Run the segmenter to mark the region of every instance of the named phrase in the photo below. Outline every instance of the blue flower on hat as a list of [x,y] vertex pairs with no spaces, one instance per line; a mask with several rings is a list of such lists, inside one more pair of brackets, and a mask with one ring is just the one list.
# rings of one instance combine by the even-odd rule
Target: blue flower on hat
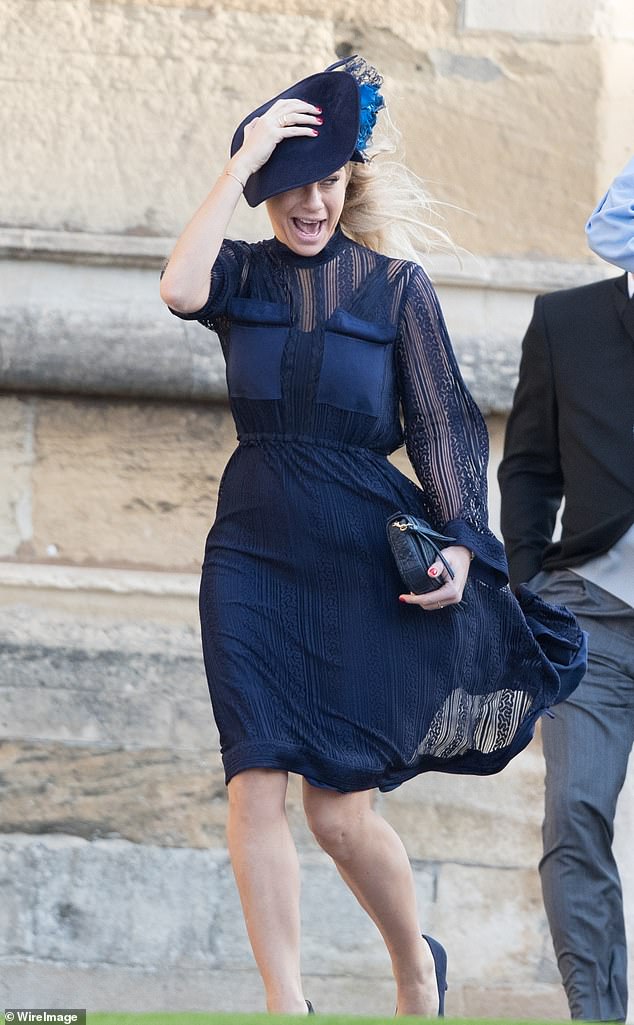
[[384,80],[377,70],[362,57],[356,54],[340,60],[325,70],[330,72],[340,68],[354,78],[359,88],[360,98],[360,111],[359,132],[356,145],[356,151],[362,156],[371,139],[372,132],[376,124],[378,111],[386,106],[380,90]]
[[360,85],[360,114],[359,133],[356,147],[361,153],[365,150],[369,142],[376,123],[378,111],[385,106],[383,98],[377,85],[366,83]]

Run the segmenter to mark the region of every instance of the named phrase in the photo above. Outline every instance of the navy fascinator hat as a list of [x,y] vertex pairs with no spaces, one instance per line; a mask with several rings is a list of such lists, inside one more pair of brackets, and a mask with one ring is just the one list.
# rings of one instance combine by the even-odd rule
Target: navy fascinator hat
[[285,139],[277,145],[268,161],[246,181],[244,196],[251,207],[283,192],[324,179],[350,161],[362,162],[367,159],[363,152],[370,141],[378,111],[384,107],[384,100],[379,91],[383,80],[376,70],[362,58],[354,56],[337,62],[322,72],[303,79],[254,110],[238,126],[231,142],[231,157],[243,145],[245,125],[265,113],[277,100],[296,98],[322,108],[324,120],[316,137],[295,137]]

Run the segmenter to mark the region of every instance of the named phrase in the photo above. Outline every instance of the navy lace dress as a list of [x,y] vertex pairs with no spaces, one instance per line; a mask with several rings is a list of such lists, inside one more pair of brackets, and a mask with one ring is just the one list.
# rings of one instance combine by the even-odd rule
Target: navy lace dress
[[[255,244],[225,240],[212,272],[210,299],[200,311],[190,316],[218,333],[226,360],[229,395],[239,441],[220,483],[216,518],[207,539],[200,594],[204,658],[227,780],[245,768],[268,767],[300,773],[313,784],[346,792],[378,787],[385,791],[426,770],[485,774],[498,771],[531,737],[536,719],[560,696],[560,677],[534,635],[541,632],[562,664],[575,660],[581,638],[573,617],[526,594],[524,612],[508,588],[503,548],[487,527],[486,492],[487,436],[485,423],[460,377],[434,290],[420,265],[385,257],[356,244],[338,231],[317,257],[299,257],[275,239]],[[403,589],[386,540],[386,519],[397,510],[419,515],[475,552],[462,603],[429,613],[397,601]],[[404,442],[421,487],[398,471],[386,457]]]

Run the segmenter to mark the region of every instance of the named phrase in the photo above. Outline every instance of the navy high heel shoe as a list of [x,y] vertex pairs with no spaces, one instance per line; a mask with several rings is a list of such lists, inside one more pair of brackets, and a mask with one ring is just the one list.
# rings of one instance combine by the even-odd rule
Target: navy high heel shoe
[[307,999],[305,1000],[307,1007],[307,1011],[308,1015],[314,1015],[315,1011],[313,1006],[311,1002]]
[[446,979],[447,971],[447,955],[443,946],[436,940],[429,936],[422,934],[430,949],[434,960],[436,978],[439,997],[439,1004],[438,1017],[444,1017],[445,993],[448,987]]

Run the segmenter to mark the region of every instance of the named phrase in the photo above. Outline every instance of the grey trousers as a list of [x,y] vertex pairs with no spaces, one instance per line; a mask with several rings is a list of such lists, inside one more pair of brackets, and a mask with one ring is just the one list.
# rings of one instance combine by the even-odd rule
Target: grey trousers
[[545,817],[543,828],[543,855],[540,865],[543,896],[559,967],[573,1019],[592,1021],[625,1021],[627,1010],[627,955],[620,879],[612,851],[614,815],[634,738],[634,609],[569,570],[539,573],[528,585],[552,603],[567,605],[578,617],[581,625],[589,634],[589,666],[587,675],[569,700],[553,708],[554,718],[542,718],[542,733],[546,767]]

